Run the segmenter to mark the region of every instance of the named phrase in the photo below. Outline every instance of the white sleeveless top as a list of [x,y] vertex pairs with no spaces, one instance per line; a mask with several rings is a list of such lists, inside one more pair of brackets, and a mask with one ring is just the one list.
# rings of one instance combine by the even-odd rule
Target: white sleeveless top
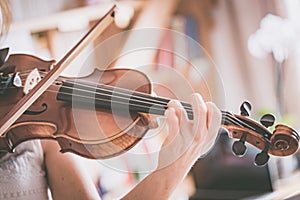
[[24,142],[17,146],[14,153],[8,153],[0,159],[0,199],[11,200],[20,200],[18,199],[27,200],[39,200],[48,199],[47,188],[48,188],[47,184],[45,168],[43,158],[43,152],[40,140],[33,140]]

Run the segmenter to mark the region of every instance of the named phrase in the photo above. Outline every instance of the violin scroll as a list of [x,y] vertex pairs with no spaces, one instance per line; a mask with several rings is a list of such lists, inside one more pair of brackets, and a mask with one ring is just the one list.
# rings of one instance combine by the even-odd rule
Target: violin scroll
[[285,125],[280,124],[276,126],[271,138],[270,137],[272,148],[273,146],[272,153],[274,154],[282,156],[286,156],[294,154],[298,149],[299,143],[299,136],[295,130]]

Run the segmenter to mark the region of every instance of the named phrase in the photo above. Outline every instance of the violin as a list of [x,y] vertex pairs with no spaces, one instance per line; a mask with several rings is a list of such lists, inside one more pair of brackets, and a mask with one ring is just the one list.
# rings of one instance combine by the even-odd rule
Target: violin
[[[152,96],[152,84],[145,74],[137,70],[127,69],[94,70],[93,74],[80,78],[71,78],[60,76],[60,72],[69,63],[68,59],[77,55],[73,53],[94,32],[96,24],[62,60],[56,64],[54,60],[47,61],[31,55],[23,54],[9,54],[9,48],[0,50],[0,144],[0,153],[13,152],[16,146],[25,141],[35,139],[52,139],[57,141],[61,148],[61,152],[71,152],[84,157],[94,159],[101,159],[114,157],[129,150],[140,141],[150,128],[150,115],[163,115],[171,98]],[[269,154],[277,156],[288,156],[293,154],[298,150],[299,134],[292,128],[283,124],[276,125],[272,133],[268,128],[274,125],[275,118],[272,114],[265,114],[259,122],[248,117],[251,107],[250,103],[244,102],[240,107],[241,115],[234,114],[228,111],[222,111],[222,128],[226,130],[231,138],[238,139],[233,144],[232,149],[235,155],[242,156],[246,153],[246,142],[261,150],[255,158],[255,165],[262,166],[268,162]],[[186,102],[181,102],[188,115],[189,119],[193,119],[192,105]],[[114,8],[112,8],[102,20],[113,17]]]

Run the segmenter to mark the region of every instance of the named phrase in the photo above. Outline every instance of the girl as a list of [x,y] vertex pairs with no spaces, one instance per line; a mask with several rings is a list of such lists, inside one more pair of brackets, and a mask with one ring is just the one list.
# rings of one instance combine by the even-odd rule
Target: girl
[[[7,153],[0,158],[0,199],[48,199],[48,189],[49,187],[53,199],[101,199],[91,178],[85,169],[78,161],[74,155],[68,154],[63,154],[59,152],[60,147],[56,141],[44,140],[31,140],[18,145],[14,153]],[[209,102],[205,103],[200,94],[192,94],[192,106],[195,118],[193,121],[189,120],[186,113],[181,104],[177,101],[172,101],[168,103],[168,108],[165,113],[169,133],[162,146],[163,151],[159,153],[158,167],[127,194],[122,198],[127,200],[142,199],[168,199],[190,170],[197,159],[208,152],[212,147],[216,139],[221,122],[221,114],[218,108],[213,103]],[[1,14],[1,36],[7,31],[10,20],[8,1],[0,0]]]

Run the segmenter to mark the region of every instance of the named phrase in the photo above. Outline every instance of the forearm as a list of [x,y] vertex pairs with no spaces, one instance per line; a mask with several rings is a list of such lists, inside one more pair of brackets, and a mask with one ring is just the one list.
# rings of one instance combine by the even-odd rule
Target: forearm
[[173,101],[168,104],[169,108],[167,109],[165,115],[166,115],[169,131],[169,135],[164,142],[160,151],[158,163],[158,169],[148,176],[142,181],[130,192],[122,199],[134,200],[139,199],[168,199],[172,194],[176,188],[183,180],[190,170],[193,165],[199,158],[207,153],[211,149],[215,142],[221,122],[221,114],[219,109],[211,102],[205,103],[200,95],[195,95],[192,102],[194,114],[194,121],[189,120],[185,111],[180,103]]
[[126,200],[153,199],[162,199],[160,200],[168,199],[172,194],[178,185],[182,182],[189,171],[190,168],[187,168],[187,166],[183,166],[185,162],[180,162],[174,163],[166,167],[159,169],[155,171],[150,174],[144,179],[132,190],[125,196],[121,199]]
[[42,141],[42,146],[44,151],[45,157],[45,163],[47,172],[47,176],[53,200],[54,199],[71,199],[73,200],[78,199],[82,199],[86,200],[91,199],[96,200],[101,199],[91,178],[87,172],[86,168],[80,164],[75,155],[69,154],[63,154],[59,152],[60,147],[58,146],[57,142],[44,140],[46,141]]

